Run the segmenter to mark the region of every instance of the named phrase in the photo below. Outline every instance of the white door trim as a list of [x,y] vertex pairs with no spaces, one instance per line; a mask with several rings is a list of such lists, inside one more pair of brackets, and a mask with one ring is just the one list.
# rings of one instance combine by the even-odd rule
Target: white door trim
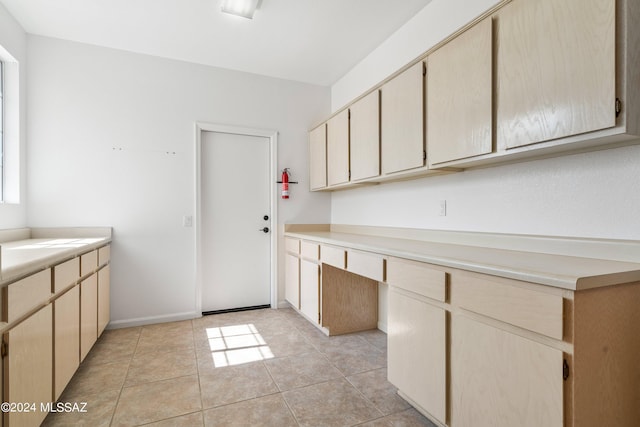
[[[271,210],[269,223],[270,233],[270,288],[271,292],[270,303],[272,308],[278,308],[277,281],[278,274],[277,261],[277,204],[277,189],[274,181],[278,177],[277,160],[277,147],[278,131],[258,129],[201,122],[195,122],[195,187],[196,191],[195,198],[195,230],[196,258],[195,262],[196,278],[196,292],[195,309],[196,313],[202,313],[202,255],[201,196],[201,146],[202,132],[213,132],[264,137],[269,139],[270,164],[269,173],[274,182],[270,187],[270,193],[269,197]],[[237,172],[242,174],[242,169]]]

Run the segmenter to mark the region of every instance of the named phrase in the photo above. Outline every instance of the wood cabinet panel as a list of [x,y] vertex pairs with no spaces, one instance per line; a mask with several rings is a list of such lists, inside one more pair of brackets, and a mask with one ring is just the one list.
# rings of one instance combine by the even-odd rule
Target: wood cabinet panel
[[300,309],[300,261],[298,257],[290,254],[286,254],[285,259],[285,298],[291,305],[297,309]]
[[54,352],[55,356],[54,361],[54,400],[58,399],[78,368],[80,361],[80,286],[77,285],[55,300],[53,304],[54,310]]
[[321,245],[321,262],[342,269],[346,269],[346,252],[344,248],[334,247],[325,245]]
[[348,250],[347,257],[347,271],[381,282],[385,280],[385,261],[383,257],[377,254],[363,252],[352,250]]
[[300,310],[305,316],[316,324],[320,322],[320,268],[318,264],[302,259],[300,262]]
[[56,265],[53,270],[54,293],[57,293],[74,284],[80,277],[80,257],[76,257],[61,264]]
[[110,246],[110,244],[98,249],[98,262],[99,266],[101,266],[105,265],[110,262],[111,253]]
[[98,271],[98,293],[97,297],[98,299],[97,316],[98,336],[100,336],[110,321],[110,265],[107,265]]
[[97,324],[98,318],[98,286],[97,274],[93,274],[81,282],[80,289],[80,341],[80,356],[82,362],[96,341],[98,328]]
[[98,266],[98,249],[93,251],[89,252],[80,256],[81,277],[85,276],[96,270]]
[[423,263],[408,261],[390,257],[387,261],[387,284],[401,288],[438,301],[444,302],[446,298],[447,272],[435,269],[428,266]]
[[51,269],[47,269],[10,284],[2,289],[4,302],[3,321],[8,322],[13,322],[26,314],[31,310],[45,303],[51,296]]
[[300,240],[298,239],[289,238],[285,238],[285,247],[287,252],[290,252],[295,254],[299,254],[300,250]]
[[310,131],[309,136],[309,168],[310,190],[315,190],[325,188],[327,185],[327,141],[326,124],[322,124],[322,125]]
[[452,279],[451,297],[453,303],[468,310],[560,340],[563,338],[563,298],[558,295],[549,294],[525,288],[512,284],[506,279],[493,279],[489,276],[470,273],[456,272]]
[[309,259],[318,260],[320,255],[320,246],[318,243],[306,241],[301,241],[300,252],[301,256]]
[[430,165],[471,157],[492,152],[492,21],[489,17],[468,30],[428,56],[427,89],[426,97],[427,103],[426,113],[427,131],[427,157]]
[[446,311],[400,293],[391,287],[389,292],[388,337],[388,378],[400,391],[441,422],[446,423],[447,407],[447,392],[446,383],[447,361],[446,338]]
[[25,403],[35,403],[37,409],[32,412],[11,412],[5,413],[4,424],[13,427],[23,426],[28,427],[40,425],[48,413],[40,410],[40,402],[52,402],[53,354],[53,344],[52,306],[49,304],[39,310],[24,321],[4,334],[4,339],[7,344],[8,352],[4,359],[4,393],[3,398],[5,402]]
[[361,99],[355,102],[350,108],[350,157],[351,181],[355,181],[375,177],[380,175],[380,90],[375,90]]
[[373,329],[377,328],[378,316],[378,283],[374,280],[350,273],[340,268],[333,267],[326,263],[322,268],[322,310],[322,326],[328,329],[330,335],[337,335]]
[[499,11],[497,22],[496,82],[497,140],[499,147],[513,148],[615,126],[615,93],[616,89],[615,60],[616,50],[615,31],[615,0],[515,0]]
[[334,116],[327,122],[327,182],[329,186],[343,184],[349,182],[349,111],[346,109]]
[[388,174],[424,166],[425,139],[424,134],[424,108],[423,103],[424,86],[423,63],[419,62],[383,85],[381,89],[381,162],[383,174]]
[[563,355],[561,351],[465,317],[460,315],[453,315],[451,327],[451,371],[452,425],[459,427],[510,427],[514,426],[531,427],[563,427],[563,378],[562,373]]

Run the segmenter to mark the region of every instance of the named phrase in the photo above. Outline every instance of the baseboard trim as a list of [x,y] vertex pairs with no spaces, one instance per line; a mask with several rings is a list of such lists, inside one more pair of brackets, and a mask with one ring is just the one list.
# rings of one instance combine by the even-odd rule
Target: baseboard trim
[[167,315],[143,317],[138,318],[118,320],[112,321],[108,324],[107,329],[116,329],[147,325],[151,324],[196,319],[194,318],[199,318],[203,315],[198,312],[184,312],[182,313],[175,313]]

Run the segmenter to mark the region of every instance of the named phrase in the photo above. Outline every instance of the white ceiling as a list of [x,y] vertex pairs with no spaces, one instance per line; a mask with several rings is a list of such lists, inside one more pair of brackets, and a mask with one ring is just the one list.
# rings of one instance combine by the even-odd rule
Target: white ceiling
[[252,20],[220,13],[220,0],[0,0],[28,33],[98,45],[135,52],[322,85],[330,86],[432,0],[262,0]]

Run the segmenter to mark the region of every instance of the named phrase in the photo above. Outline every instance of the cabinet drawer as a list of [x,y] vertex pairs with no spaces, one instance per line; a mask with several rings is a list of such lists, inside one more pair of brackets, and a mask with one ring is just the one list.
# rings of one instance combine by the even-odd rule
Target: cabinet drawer
[[285,238],[285,247],[287,252],[298,254],[300,253],[300,239]]
[[108,245],[98,249],[98,262],[99,266],[102,266],[110,262],[110,245]]
[[54,269],[54,293],[58,293],[76,282],[80,276],[80,258],[77,257],[55,266]]
[[374,280],[381,281],[385,281],[384,272],[384,258],[378,255],[357,251],[349,250],[347,256],[347,271],[370,278]]
[[344,248],[333,247],[331,246],[321,245],[321,259],[322,263],[328,264],[337,268],[345,269],[346,259],[346,253]]
[[452,278],[452,302],[465,309],[532,331],[557,339],[563,339],[563,300],[561,296],[548,294],[532,289],[527,289],[525,282],[518,282],[470,273],[456,273]]
[[442,302],[446,302],[446,285],[447,273],[443,271],[437,270],[423,263],[390,258],[387,262],[387,283],[390,285]]
[[45,270],[8,285],[3,292],[6,298],[6,310],[3,316],[5,322],[10,322],[14,321],[31,310],[46,302],[51,296],[51,269]]
[[320,245],[313,242],[301,241],[300,254],[301,252],[302,257],[317,260],[319,259],[319,252]]
[[99,251],[95,250],[80,256],[80,260],[81,272],[81,276],[84,276],[94,271],[98,266],[98,252]]

